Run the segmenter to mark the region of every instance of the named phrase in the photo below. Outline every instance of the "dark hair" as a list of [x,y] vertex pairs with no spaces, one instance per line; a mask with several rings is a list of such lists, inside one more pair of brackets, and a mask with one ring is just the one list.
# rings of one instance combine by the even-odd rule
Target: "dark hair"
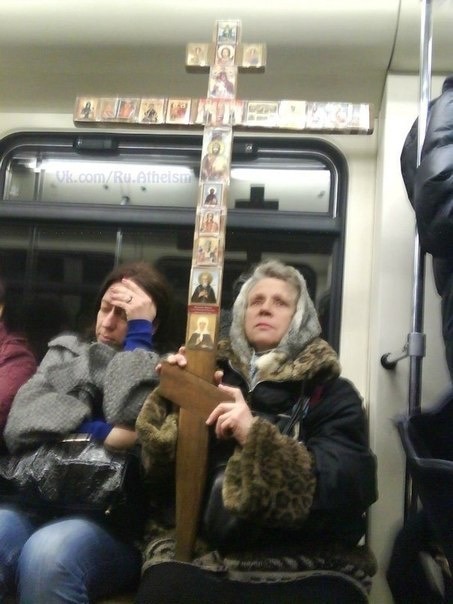
[[0,318],[8,332],[13,332],[20,331],[21,326],[20,315],[18,311],[17,305],[13,304],[11,299],[6,282],[0,276],[0,305],[3,305],[3,313]]
[[[157,348],[162,348],[166,343],[168,336],[167,332],[172,304],[172,297],[170,287],[165,277],[154,267],[150,264],[144,261],[136,261],[121,264],[112,270],[105,278],[99,290],[95,304],[95,312],[97,313],[104,295],[111,285],[125,278],[131,279],[151,296],[155,304],[157,312],[154,324],[154,330],[153,340]],[[94,330],[94,324],[91,330],[91,335]]]
[[3,311],[3,313],[0,317],[0,322],[1,320],[4,324],[7,330],[9,330],[8,328],[7,313],[6,292],[6,286],[4,282],[0,276],[0,305],[4,305]]
[[61,297],[55,294],[37,293],[26,298],[21,310],[23,317],[22,322],[24,331],[27,337],[30,346],[39,364],[47,352],[49,341],[61,333],[71,330],[71,322],[70,315]]

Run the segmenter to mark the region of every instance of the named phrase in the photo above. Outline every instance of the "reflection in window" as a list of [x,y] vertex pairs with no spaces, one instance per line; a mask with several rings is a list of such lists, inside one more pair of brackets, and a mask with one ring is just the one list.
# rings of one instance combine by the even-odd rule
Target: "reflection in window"
[[[124,228],[120,256],[116,258],[116,230],[105,226],[101,229],[85,226],[76,227],[66,226],[20,227],[0,227],[0,275],[7,280],[10,289],[18,305],[23,300],[34,300],[43,296],[55,296],[60,300],[67,312],[70,327],[79,330],[86,328],[93,311],[94,302],[100,283],[116,262],[143,259],[154,264],[165,274],[173,289],[179,313],[174,327],[178,344],[182,343],[185,331],[185,311],[189,293],[189,280],[192,251],[191,246],[192,228],[183,227],[153,231],[150,237],[150,230],[137,228]],[[331,286],[332,245],[316,252],[307,253],[304,249],[312,247],[309,240],[304,237],[290,238],[284,233],[260,234],[251,229],[232,231],[228,235],[222,289],[222,306],[226,311],[231,307],[234,281],[256,261],[278,257],[283,261],[299,267],[306,279],[311,296],[317,305]],[[256,256],[251,258],[250,249]]]
[[197,180],[192,169],[187,166],[168,163],[123,161],[109,160],[104,161],[95,159],[86,160],[75,157],[60,158],[46,157],[39,162],[30,154],[23,154],[12,161],[8,167],[8,176],[4,198],[13,201],[40,201],[62,203],[116,204],[159,205],[181,206],[193,204],[197,194]]
[[[234,198],[236,207],[238,207],[238,202],[243,203],[247,201],[252,201],[252,206],[266,208],[267,203],[269,207],[285,211],[301,211],[311,213],[328,213],[330,209],[330,197],[331,175],[325,166],[319,165],[319,167],[306,167],[302,169],[292,166],[286,169],[272,168],[233,168],[231,172],[231,183],[230,196]],[[254,201],[254,191],[259,192]]]

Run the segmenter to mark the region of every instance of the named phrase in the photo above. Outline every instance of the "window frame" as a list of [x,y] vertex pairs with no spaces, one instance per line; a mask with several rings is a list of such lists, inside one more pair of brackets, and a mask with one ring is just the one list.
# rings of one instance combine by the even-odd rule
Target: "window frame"
[[[21,132],[12,134],[0,140],[0,219],[3,223],[14,222],[39,226],[55,224],[110,226],[120,229],[128,228],[191,227],[195,224],[196,199],[193,208],[108,204],[67,203],[61,204],[43,201],[10,201],[3,198],[7,165],[14,154],[24,150],[47,150],[81,154],[85,157],[115,158],[123,153],[139,155],[163,150],[167,153],[188,154],[199,162],[201,157],[202,135],[172,131],[147,134],[116,132],[91,132],[70,131],[57,133],[39,132]],[[331,299],[336,301],[329,308],[329,341],[335,349],[339,349],[340,337],[348,174],[346,159],[337,148],[321,138],[289,135],[268,136],[258,133],[235,132],[233,145],[232,166],[249,164],[257,156],[275,159],[276,163],[307,157],[323,160],[331,171],[331,213],[324,213],[284,211],[252,208],[229,208],[227,218],[227,231],[244,232],[251,228],[265,236],[276,229],[276,216],[278,216],[278,231],[291,233],[294,237],[303,236],[315,246],[331,246]]]

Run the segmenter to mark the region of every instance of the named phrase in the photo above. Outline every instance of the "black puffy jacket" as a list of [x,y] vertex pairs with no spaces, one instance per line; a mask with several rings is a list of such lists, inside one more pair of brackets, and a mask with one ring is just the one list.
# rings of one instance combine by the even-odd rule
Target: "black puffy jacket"
[[453,269],[453,74],[444,81],[441,95],[430,104],[428,119],[424,142],[422,148],[420,166],[416,166],[418,120],[415,121],[405,141],[401,155],[401,171],[409,199],[414,208],[421,247],[423,251],[432,254],[437,291],[442,295],[445,284]]

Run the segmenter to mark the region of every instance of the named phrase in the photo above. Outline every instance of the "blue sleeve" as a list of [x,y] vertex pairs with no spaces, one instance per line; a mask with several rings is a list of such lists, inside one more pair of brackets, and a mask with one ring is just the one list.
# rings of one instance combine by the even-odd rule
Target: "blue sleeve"
[[142,349],[150,351],[152,350],[152,340],[153,326],[152,322],[142,319],[136,319],[128,321],[128,327],[123,350],[126,351],[132,351],[136,349]]
[[112,429],[112,425],[102,420],[87,420],[80,425],[78,431],[82,433],[87,433],[97,440],[105,440]]

